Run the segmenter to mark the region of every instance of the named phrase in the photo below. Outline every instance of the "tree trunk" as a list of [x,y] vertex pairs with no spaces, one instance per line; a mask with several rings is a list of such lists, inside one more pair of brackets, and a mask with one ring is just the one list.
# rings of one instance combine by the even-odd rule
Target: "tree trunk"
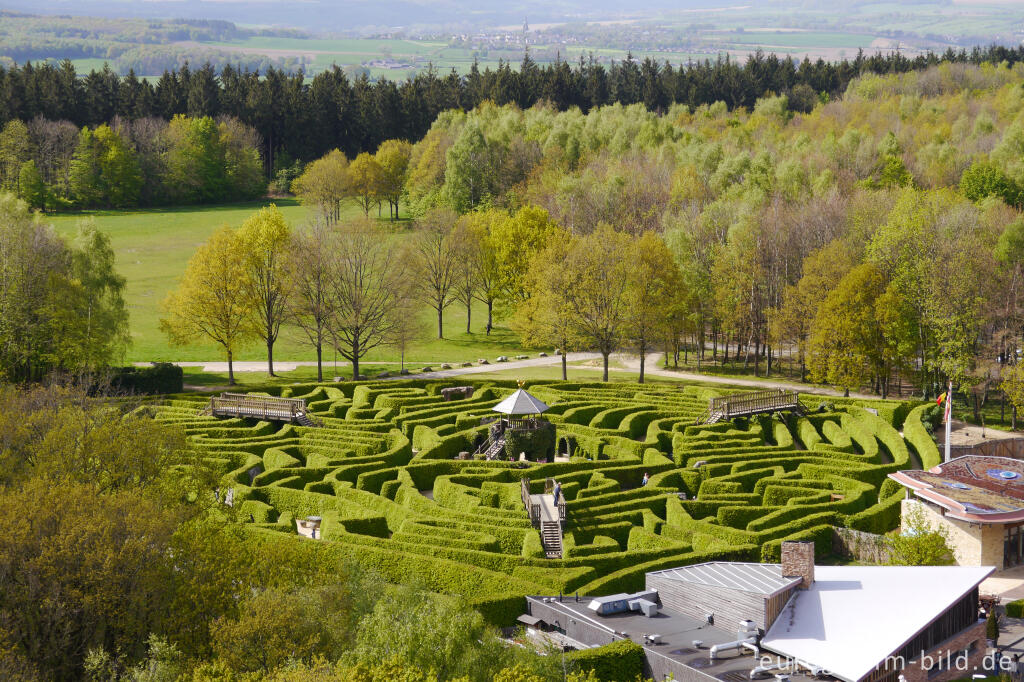
[[231,351],[227,352],[229,375],[229,385],[234,386],[235,382],[233,371],[233,355]]
[[466,333],[469,334],[471,333],[471,310],[472,298],[468,298],[466,308],[466,315],[467,319],[466,322]]
[[353,381],[358,380],[360,375],[359,366],[359,358],[358,354],[353,354],[352,366],[353,376]]
[[608,382],[609,376],[609,362],[610,352],[602,351],[603,365],[603,382]]
[[437,310],[437,324],[438,322],[437,331],[437,339],[443,339],[443,311],[440,307]]
[[317,358],[317,382],[323,382],[322,363],[322,343],[317,342],[316,346]]
[[[488,336],[491,332],[493,324],[493,299],[488,299],[487,304],[487,320],[486,333]],[[564,354],[564,348],[563,351]]]
[[640,348],[640,365],[638,381],[639,385],[644,383],[645,373],[646,349],[645,345],[641,343]]
[[271,377],[276,376],[274,372],[273,361],[273,348],[274,342],[269,340],[267,342],[267,351],[268,373]]
[[566,352],[563,348],[561,359],[562,375],[562,380],[567,382],[567,361]]

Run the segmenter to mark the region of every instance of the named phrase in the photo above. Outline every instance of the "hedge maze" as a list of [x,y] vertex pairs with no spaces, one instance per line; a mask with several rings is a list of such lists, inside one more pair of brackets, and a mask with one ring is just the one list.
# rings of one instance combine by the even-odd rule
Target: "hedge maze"
[[[473,452],[486,437],[490,408],[516,388],[513,382],[480,382],[469,399],[445,401],[441,389],[473,382],[406,380],[324,385],[300,385],[276,390],[275,395],[305,399],[320,428],[203,416],[207,401],[199,395],[169,399],[156,409],[156,418],[183,425],[191,443],[223,471],[223,488],[234,488],[232,514],[258,539],[289,538],[313,560],[347,558],[389,580],[417,581],[435,592],[462,595],[495,623],[508,623],[523,611],[523,594],[597,594],[638,589],[646,571],[717,559],[777,561],[782,539],[813,539],[822,555],[830,551],[833,525],[880,533],[897,526],[901,492],[885,475],[897,469],[935,466],[940,455],[920,419],[926,405],[801,396],[807,416],[770,415],[697,426],[710,398],[728,393],[720,388],[623,386],[538,382],[527,388],[552,407],[545,416],[556,425],[558,458],[552,463],[458,460],[459,452]],[[521,501],[521,477],[530,479],[532,492],[542,492],[546,477],[560,480],[568,511],[563,559],[545,559],[538,531],[531,526]],[[298,537],[295,519],[321,515],[320,541]]]

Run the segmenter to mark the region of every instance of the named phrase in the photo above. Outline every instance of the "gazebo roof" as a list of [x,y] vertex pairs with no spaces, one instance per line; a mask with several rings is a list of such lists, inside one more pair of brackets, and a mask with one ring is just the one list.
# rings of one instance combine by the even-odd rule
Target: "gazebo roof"
[[531,395],[526,391],[522,389],[518,389],[508,397],[496,405],[493,409],[493,411],[508,415],[519,415],[540,414],[548,410],[549,406]]

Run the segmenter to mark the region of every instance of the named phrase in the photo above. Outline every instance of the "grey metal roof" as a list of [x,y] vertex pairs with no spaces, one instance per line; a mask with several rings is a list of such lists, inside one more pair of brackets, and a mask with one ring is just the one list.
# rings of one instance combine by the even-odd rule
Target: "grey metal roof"
[[711,562],[660,571],[652,573],[673,580],[767,595],[771,595],[800,582],[801,578],[783,577],[780,564],[762,564],[731,562]]
[[548,410],[549,406],[534,397],[522,389],[517,389],[516,391],[496,405],[493,409],[493,411],[509,415],[519,415],[540,414]]

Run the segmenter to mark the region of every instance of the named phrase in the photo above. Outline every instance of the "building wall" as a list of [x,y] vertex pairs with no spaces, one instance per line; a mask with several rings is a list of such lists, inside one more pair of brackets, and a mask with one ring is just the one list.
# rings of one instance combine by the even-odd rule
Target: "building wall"
[[937,508],[915,499],[903,499],[901,513],[904,517],[912,510],[920,510],[931,528],[946,528],[949,534],[948,543],[954,554],[957,564],[967,566],[995,566],[1002,569],[1003,563],[1003,552],[1004,526],[1000,524],[973,524],[943,516]]
[[985,631],[985,621],[979,622],[938,646],[926,654],[934,661],[945,658],[947,654],[951,655],[954,661],[959,653],[969,649],[967,670],[957,669],[954,662],[953,667],[930,675],[929,668],[923,667],[927,662],[925,656],[909,663],[902,671],[908,682],[943,682],[970,677],[974,669],[981,666],[986,652]]
[[[1012,459],[1024,459],[1024,438],[996,438],[980,443],[969,445],[950,445],[950,459],[962,456],[973,455],[1005,457]],[[944,448],[944,441],[937,444],[941,453]]]
[[706,614],[713,614],[716,627],[729,631],[737,629],[740,621],[751,619],[761,630],[766,630],[765,595],[718,587],[711,587],[672,579],[656,574],[649,573],[646,577],[646,589],[657,590],[662,605],[669,610],[703,620]]

